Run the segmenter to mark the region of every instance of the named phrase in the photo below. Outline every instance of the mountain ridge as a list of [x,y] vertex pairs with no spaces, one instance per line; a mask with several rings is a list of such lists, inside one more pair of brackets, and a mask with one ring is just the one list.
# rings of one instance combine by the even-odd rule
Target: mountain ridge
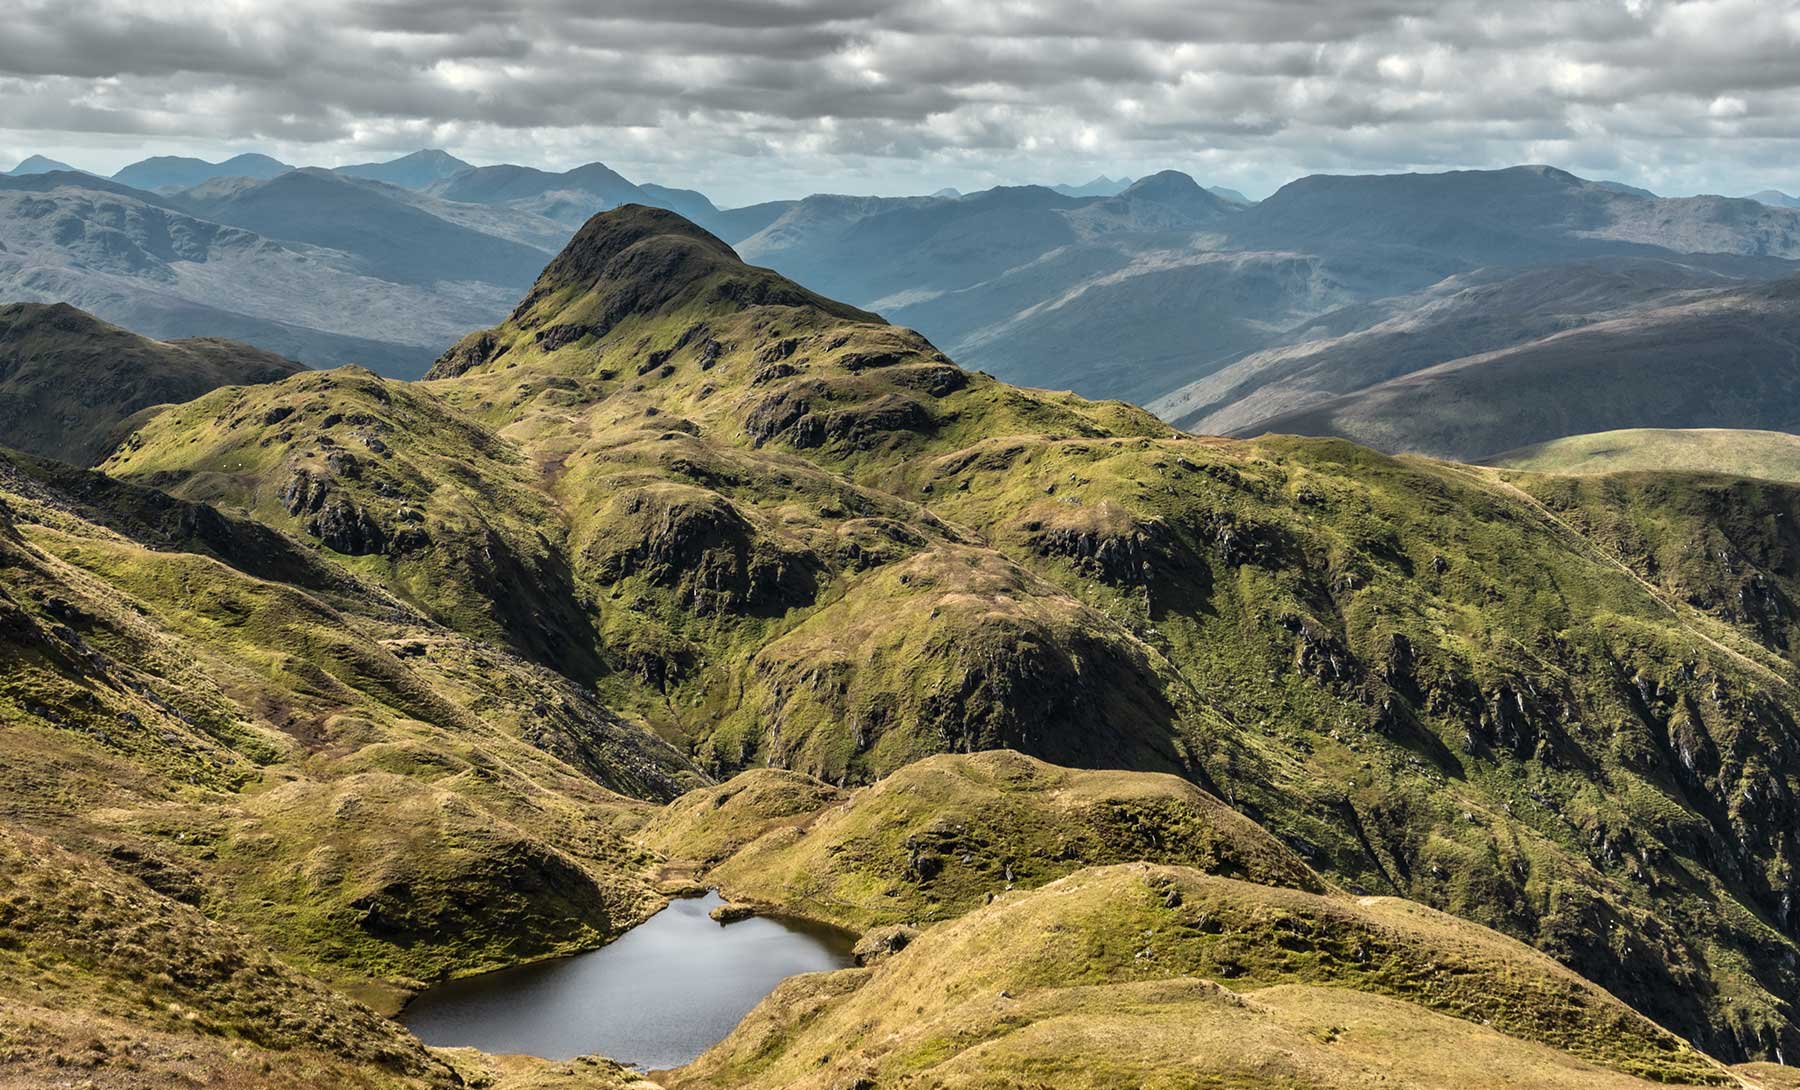
[[193,157],[173,156],[156,156],[139,161],[122,168],[111,176],[112,180],[136,189],[154,192],[177,192],[217,178],[246,177],[262,181],[272,178],[295,168],[268,156],[256,153],[244,153],[215,163]]
[[13,304],[0,307],[0,445],[80,464],[91,464],[104,458],[118,440],[116,429],[130,416],[151,405],[191,399],[220,386],[273,381],[305,369],[293,361],[234,342],[208,338],[171,342],[156,342],[106,324],[66,304]]

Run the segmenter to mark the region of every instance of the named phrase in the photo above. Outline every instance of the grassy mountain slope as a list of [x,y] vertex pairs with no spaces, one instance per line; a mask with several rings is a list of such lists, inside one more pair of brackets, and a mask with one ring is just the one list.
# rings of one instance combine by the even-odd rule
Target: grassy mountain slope
[[675,1088],[877,1086],[914,1080],[945,1087],[1163,1085],[1217,1085],[1327,1087],[1385,1085],[1641,1086],[1652,1082],[1727,1083],[1726,1072],[1582,979],[1510,940],[1404,901],[1298,892],[1205,876],[1188,869],[1134,864],[1083,871],[1033,892],[1012,894],[924,935],[874,968],[797,978],[778,989],[724,1043],[666,1080]]
[[1800,424],[1800,405],[1793,392],[1800,379],[1800,278],[1790,278],[1665,306],[1413,372],[1324,403],[1259,421],[1252,430],[1341,436],[1382,449],[1472,460],[1490,457],[1519,446],[1567,436],[1630,427],[1685,428],[1723,427],[1786,430]]
[[[348,374],[215,394],[203,409],[149,418],[108,469],[317,538],[324,557],[462,631],[590,677],[606,703],[683,748],[711,775],[782,765],[843,785],[871,780],[932,754],[1007,747],[1064,765],[1175,773],[1269,828],[1314,868],[1351,888],[1403,894],[1525,939],[1728,1060],[1795,1049],[1795,795],[1800,759],[1791,742],[1797,578],[1786,530],[1800,510],[1793,490],[1667,476],[1627,493],[1503,479],[1497,472],[1381,456],[1339,441],[1202,441],[1126,406],[1019,389],[956,368],[923,339],[740,262],[720,241],[669,213],[629,207],[591,220],[502,325],[464,339],[417,389]],[[524,559],[498,594],[478,562],[489,554]],[[548,626],[532,619],[560,601],[573,611]],[[332,465],[333,450],[352,455],[361,475]]]
[[0,917],[13,938],[0,951],[0,1084],[48,1086],[78,1074],[94,1085],[175,1085],[179,1081],[230,1081],[233,1085],[397,1087],[451,1086],[451,1069],[395,1024],[285,965],[248,937],[122,872],[30,835],[0,828]]
[[78,464],[90,464],[103,458],[118,441],[117,428],[126,417],[151,405],[189,400],[220,386],[274,381],[303,369],[297,363],[246,345],[211,338],[162,343],[107,324],[70,306],[21,303],[0,307],[0,444]]
[[1800,483],[1800,437],[1789,433],[1730,429],[1630,429],[1566,437],[1497,455],[1489,464],[1532,472],[1587,475],[1621,472],[1668,471],[1708,473],[1761,478],[1789,483]]
[[1188,781],[1159,774],[1062,769],[1009,751],[925,758],[848,797],[817,781],[774,770],[748,771],[719,786],[697,789],[666,807],[642,834],[646,843],[670,856],[714,864],[705,877],[736,898],[860,931],[880,925],[923,924],[962,915],[1005,889],[1036,887],[1087,865],[1139,860],[1182,865],[1264,884],[1323,891],[1324,883],[1280,842]]
[[680,791],[686,762],[558,675],[439,627],[273,530],[94,474],[16,457],[0,462],[0,662],[0,727],[7,735],[0,804],[9,828],[49,836],[266,943],[290,963],[384,1003],[413,982],[591,944],[634,923],[658,904],[641,853],[624,839],[648,799]]

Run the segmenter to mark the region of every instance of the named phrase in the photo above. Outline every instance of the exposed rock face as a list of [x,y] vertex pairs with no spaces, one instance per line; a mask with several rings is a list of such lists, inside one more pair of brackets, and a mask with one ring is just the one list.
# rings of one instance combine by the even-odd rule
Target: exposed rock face
[[352,556],[370,555],[386,552],[387,538],[381,527],[358,506],[342,498],[334,498],[327,501],[305,524],[306,530],[333,551]]
[[[302,519],[305,531],[333,551],[350,556],[372,555],[387,552],[390,540],[380,525],[352,500],[340,495],[335,495],[328,480],[301,469],[294,472],[282,489],[281,499],[289,514]],[[429,540],[422,537],[423,532],[414,528],[407,531],[406,548],[417,548]]]
[[618,496],[603,524],[604,535],[585,550],[585,565],[603,585],[638,576],[657,586],[677,589],[685,605],[701,615],[766,611],[804,605],[812,601],[819,561],[809,554],[787,550],[763,534],[724,496],[699,489],[664,487],[638,490]]
[[877,963],[909,946],[922,933],[916,928],[901,923],[872,929],[861,936],[853,950],[854,962],[860,966],[869,966]]

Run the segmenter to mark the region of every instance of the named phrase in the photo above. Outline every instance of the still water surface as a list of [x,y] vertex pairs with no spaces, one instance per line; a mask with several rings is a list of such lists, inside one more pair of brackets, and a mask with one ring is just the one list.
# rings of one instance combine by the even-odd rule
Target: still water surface
[[851,937],[832,929],[757,917],[722,926],[707,915],[722,899],[712,894],[679,900],[604,948],[566,958],[454,981],[427,990],[410,1003],[399,1018],[428,1045],[471,1046],[495,1053],[524,1053],[557,1060],[596,1052],[649,1070],[684,1065],[727,1035],[748,1011],[786,977],[799,973],[837,969],[850,964]]

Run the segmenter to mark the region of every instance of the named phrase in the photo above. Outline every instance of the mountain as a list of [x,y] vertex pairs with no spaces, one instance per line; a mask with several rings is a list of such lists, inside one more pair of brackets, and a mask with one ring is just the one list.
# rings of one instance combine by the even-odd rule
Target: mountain
[[[147,284],[148,268],[127,285],[67,258],[66,245],[39,237],[56,255],[14,298],[68,301],[158,337],[217,331],[311,363],[363,362],[392,374],[414,374],[466,328],[496,320],[538,269],[591,213],[627,202],[674,209],[783,275],[916,329],[963,362],[1012,381],[1149,404],[1186,426],[1235,431],[1401,373],[1619,316],[1606,267],[1659,262],[1697,289],[1781,278],[1800,268],[1800,211],[1720,198],[1659,199],[1544,167],[1434,174],[1300,179],[1260,205],[1224,197],[1178,171],[1158,172],[1105,196],[1070,197],[1042,187],[1003,188],[960,196],[881,198],[822,195],[722,211],[697,191],[631,182],[597,162],[562,174],[509,165],[457,171],[412,190],[348,172],[302,171],[303,179],[214,179],[164,197],[62,173],[35,176],[44,190],[101,189],[200,220],[242,227],[279,244],[236,281],[199,292]],[[1565,265],[1566,303],[1515,305],[1502,298],[1464,308],[1467,328],[1444,320],[1443,293],[1518,278],[1554,279]],[[292,313],[282,278],[311,284]],[[456,170],[447,156],[415,156],[399,162]],[[288,268],[293,254],[309,259],[305,273]]]
[[1174,170],[1167,170],[1139,179],[1113,198],[1100,202],[1099,208],[1144,203],[1174,210],[1192,221],[1201,223],[1220,220],[1233,212],[1232,203],[1196,183],[1190,176]]
[[1800,361],[1792,348],[1800,334],[1800,276],[1781,281],[1717,292],[1418,370],[1296,412],[1262,420],[1250,430],[1341,436],[1392,451],[1409,451],[1473,461],[1560,437],[1625,428],[1745,428],[1786,431],[1800,429],[1800,402],[1793,392],[1800,379]]
[[[0,179],[0,299],[70,303],[100,318],[161,340],[224,335],[308,364],[364,363],[392,374],[417,375],[472,323],[503,315],[518,287],[463,280],[447,288],[377,279],[367,271],[379,261],[413,272],[404,243],[377,232],[372,243],[389,247],[361,256],[299,242],[273,240],[244,229],[201,218],[167,199],[92,176],[61,173]],[[517,247],[495,237],[492,244],[520,270]],[[224,195],[257,182],[218,182]],[[460,239],[447,222],[430,229]]]
[[1247,206],[1256,203],[1241,192],[1231,188],[1216,186],[1208,186],[1208,191],[1226,201],[1230,203]]
[[1313,176],[1290,183],[1237,219],[1231,236],[1234,245],[1302,247],[1320,251],[1354,249],[1367,254],[1423,262],[1418,273],[1438,277],[1484,265],[1522,264],[1636,252],[1652,247],[1679,253],[1711,253],[1800,258],[1800,217],[1753,202],[1719,197],[1653,198],[1586,181],[1553,167],[1523,166],[1503,170],[1368,176]]
[[[1300,344],[1319,323],[1349,321],[1361,306],[1399,319],[1400,303],[1454,277],[1502,278],[1529,267],[1646,258],[1718,269],[1739,281],[1788,275],[1800,260],[1800,221],[1789,211],[1721,198],[1661,199],[1581,179],[1550,167],[1441,174],[1306,178],[1255,205],[1223,199],[1178,172],[1163,172],[1109,197],[1065,197],[1043,190],[995,190],[955,200],[811,197],[736,244],[750,257],[823,292],[873,308],[922,332],[962,360],[1013,381],[1141,402],[1190,401],[1191,387],[1238,363]],[[1254,395],[1254,379],[1230,388]],[[1579,317],[1599,321],[1603,309]],[[958,213],[977,221],[965,229]]]
[[39,155],[34,154],[26,158],[9,171],[5,172],[5,176],[22,177],[22,176],[58,172],[82,173],[75,168],[65,163]]
[[1612,180],[1598,180],[1593,184],[1612,191],[1644,198],[1656,199],[1658,195],[1647,189]]
[[543,264],[544,251],[448,221],[415,206],[399,195],[315,167],[285,173],[266,181],[215,183],[179,195],[179,205],[199,217],[256,232],[264,237],[319,246],[353,256],[357,272],[386,281],[418,285],[461,280],[524,287]]
[[1341,307],[1291,329],[1281,346],[1253,352],[1191,384],[1149,402],[1146,407],[1186,429],[1209,434],[1249,431],[1276,417],[1441,363],[1525,343],[1569,330],[1692,298],[1699,292],[1739,286],[1789,271],[1783,263],[1709,258],[1633,256],[1601,258],[1519,268],[1495,267],[1449,277],[1419,292]]
[[195,157],[168,156],[151,157],[126,166],[112,176],[113,180],[137,189],[163,193],[169,193],[187,189],[217,178],[249,178],[263,180],[275,177],[294,168],[265,155],[246,152],[215,164]]
[[1533,472],[1583,475],[1664,470],[1760,478],[1800,484],[1800,437],[1791,433],[1734,429],[1628,429],[1556,439],[1496,455],[1488,464]]
[[[1231,207],[1177,172],[1163,172],[1108,198],[1070,198],[1043,187],[1003,187],[955,198],[869,198],[817,196],[800,201],[759,232],[738,243],[747,258],[768,263],[800,281],[870,306],[900,308],[933,301],[947,293],[970,289],[1062,249],[1110,235],[1150,234],[1197,228],[1231,212]],[[907,319],[934,336],[939,331],[910,311]]]
[[472,165],[438,149],[423,149],[396,159],[377,163],[355,164],[334,168],[335,172],[352,177],[362,178],[410,189],[423,189],[471,169]]
[[1800,208],[1800,199],[1775,190],[1766,190],[1752,195],[1748,199],[1770,206],[1784,208]]
[[648,199],[645,203],[673,211],[694,222],[704,223],[718,216],[719,211],[710,199],[698,191],[672,188],[646,183],[638,187]]
[[1115,179],[1102,175],[1080,185],[1056,184],[1048,187],[1061,195],[1071,197],[1110,196],[1118,194],[1130,186],[1133,180],[1127,177]]
[[522,166],[506,165],[475,168],[429,186],[428,192],[452,201],[508,206],[548,217],[575,227],[595,213],[629,202],[655,204],[653,197],[606,166],[596,161],[559,174]]
[[120,437],[116,430],[127,417],[149,406],[188,400],[222,386],[276,381],[304,369],[296,362],[241,344],[211,338],[161,343],[106,324],[70,306],[22,303],[0,306],[0,445],[79,464],[90,464],[105,458]]
[[[440,671],[421,693],[478,702],[492,689],[457,640],[563,679],[620,724],[607,738],[668,739],[670,757],[610,757],[565,738],[550,750],[615,790],[666,799],[671,785],[778,767],[820,780],[801,800],[897,777],[949,800],[935,812],[891,791],[871,820],[793,821],[733,870],[734,836],[679,816],[653,830],[662,857],[709,860],[781,909],[847,920],[932,908],[954,929],[1006,881],[1064,881],[1121,905],[1141,870],[1107,878],[1112,829],[1140,829],[1130,855],[1178,868],[1155,896],[1251,917],[1355,921],[1363,895],[1403,896],[1466,921],[1445,924],[1527,979],[1563,981],[1537,1011],[1604,1002],[1577,974],[1725,1061],[1793,1054],[1795,813],[1800,757],[1788,744],[1800,581],[1787,561],[1800,493],[1773,482],[1663,474],[1584,481],[1389,457],[1336,440],[1194,438],[1128,406],[1022,389],[958,368],[921,336],[741,261],[725,243],[670,212],[630,206],[593,218],[548,266],[506,321],[461,340],[418,385],[335,371],[216,393],[142,416],[104,471],[248,522],[439,627],[403,668]],[[573,908],[504,903],[463,930],[431,925],[449,881],[429,844],[393,863],[394,877],[318,897],[370,896],[407,945],[344,941],[340,916],[313,917],[333,974],[384,981],[383,965],[495,964],[497,941],[526,909],[535,949],[605,930]],[[1615,1072],[1695,1077],[1678,1046],[1637,1029],[1592,1047],[1593,1033],[1523,1039]],[[1374,986],[1326,924],[1300,926],[1292,947],[1247,940],[1216,961],[1152,946],[1176,967],[1235,965],[1260,982],[1264,952],[1337,951],[1310,981]],[[1352,895],[1219,894],[1184,868],[1241,866],[1247,876],[1304,875],[1204,796],[1260,826],[1311,870]],[[909,781],[922,758],[1003,748],[1063,767],[1150,776],[1102,782],[1012,766]],[[402,752],[431,752],[448,713],[409,704],[366,729]],[[1064,916],[1071,943],[1110,943],[1154,923]],[[1008,867],[1006,843],[1061,843],[1063,864]],[[1502,1023],[1494,1006],[1425,1009],[1524,1033],[1563,1016]],[[640,888],[647,872],[621,860],[583,864],[610,888]],[[1070,806],[985,803],[984,776]],[[649,831],[657,811],[618,804],[614,827]],[[562,826],[537,820],[520,833],[572,853]],[[370,662],[336,685],[391,678]],[[309,838],[289,822],[279,842],[301,852]],[[241,926],[268,931],[254,901]],[[532,717],[501,719],[532,740]],[[1417,1007],[1420,991],[1376,991]],[[1524,960],[1523,942],[1563,965]],[[501,789],[483,809],[526,797]]]
[[597,161],[559,174],[516,165],[474,168],[425,187],[428,193],[446,200],[484,205],[544,218],[563,225],[564,237],[595,213],[629,203],[669,209],[697,222],[733,235],[753,233],[775,216],[769,205],[723,213],[703,193],[653,184],[637,185]]
[[737,208],[720,210],[712,216],[707,228],[726,241],[736,244],[757,234],[770,226],[800,202],[795,200],[780,200]]

